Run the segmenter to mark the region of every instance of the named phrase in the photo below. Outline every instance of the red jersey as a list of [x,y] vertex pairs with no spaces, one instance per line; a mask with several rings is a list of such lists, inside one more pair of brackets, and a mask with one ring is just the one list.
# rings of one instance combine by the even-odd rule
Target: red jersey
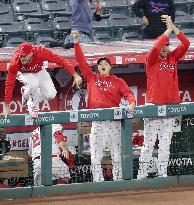
[[186,52],[190,44],[188,39],[181,31],[177,37],[181,42],[175,50],[169,52],[167,58],[161,58],[160,55],[161,49],[165,46],[165,42],[168,40],[168,36],[164,35],[164,34],[159,37],[152,49],[149,53],[146,60],[146,66],[147,84],[146,101],[147,103],[162,104],[173,104],[180,103],[181,101],[179,94],[178,78],[177,69],[177,63],[183,56]]
[[82,74],[87,83],[88,99],[88,108],[92,109],[99,108],[103,108],[118,107],[120,103],[122,97],[127,100],[130,104],[135,102],[135,98],[133,93],[128,86],[124,80],[113,75],[106,76],[104,77],[99,75],[98,73],[92,72],[86,61],[81,48],[80,47],[79,42],[74,45],[75,50],[75,54]]
[[12,96],[13,89],[15,84],[16,78],[18,71],[22,72],[23,73],[36,73],[42,70],[42,66],[44,61],[49,61],[47,62],[55,63],[59,66],[63,67],[73,75],[75,72],[74,68],[62,57],[56,54],[52,53],[49,49],[39,46],[33,46],[33,54],[31,62],[25,65],[22,65],[19,59],[19,55],[16,52],[11,61],[10,64],[8,71],[8,73],[5,84],[5,103],[8,104],[10,103]]

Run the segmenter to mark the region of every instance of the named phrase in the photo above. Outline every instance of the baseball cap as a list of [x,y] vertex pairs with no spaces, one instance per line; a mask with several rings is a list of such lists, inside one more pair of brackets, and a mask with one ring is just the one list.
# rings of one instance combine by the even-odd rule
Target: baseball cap
[[99,58],[97,62],[98,66],[102,60],[106,60],[111,66],[111,62],[109,58],[104,56],[100,58]]
[[32,52],[32,45],[31,44],[27,42],[24,42],[20,44],[17,51],[16,51],[19,56],[26,56],[31,53],[29,52]]

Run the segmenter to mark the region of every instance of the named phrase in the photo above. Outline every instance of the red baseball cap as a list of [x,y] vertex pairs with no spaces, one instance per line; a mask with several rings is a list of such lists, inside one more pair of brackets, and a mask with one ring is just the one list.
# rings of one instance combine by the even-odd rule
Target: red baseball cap
[[111,66],[111,62],[109,58],[104,56],[100,58],[99,58],[97,62],[98,66],[102,60],[106,60]]
[[26,56],[32,52],[32,45],[31,44],[27,42],[25,42],[21,43],[18,47],[18,50],[16,51],[19,56]]

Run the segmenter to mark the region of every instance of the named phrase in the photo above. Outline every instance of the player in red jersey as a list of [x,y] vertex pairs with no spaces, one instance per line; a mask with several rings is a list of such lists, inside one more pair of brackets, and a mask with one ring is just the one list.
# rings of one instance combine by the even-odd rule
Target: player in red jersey
[[[189,47],[190,43],[188,39],[173,23],[170,16],[162,15],[162,20],[167,24],[167,30],[156,40],[155,44],[147,56],[146,67],[147,82],[146,103],[149,104],[163,105],[168,104],[176,104],[181,102],[179,94],[178,79],[177,68],[177,64],[180,60],[185,54]],[[146,178],[148,175],[148,167],[150,162],[152,158],[152,154],[157,137],[159,141],[158,158],[158,175],[161,177],[167,177],[167,168],[169,159],[171,139],[175,130],[175,117],[159,117],[155,118],[144,119],[144,144],[141,150],[139,161],[138,179]],[[169,50],[169,36],[173,31],[174,33],[181,43],[179,44],[177,48],[172,51]]]
[[21,89],[22,95],[22,99],[23,107],[26,103],[30,115],[34,118],[38,118],[39,104],[40,101],[47,100],[55,98],[56,94],[56,90],[49,74],[43,66],[43,62],[46,61],[50,62],[55,63],[59,66],[63,67],[74,76],[74,82],[78,87],[82,81],[81,77],[77,74],[72,66],[68,63],[66,59],[54,53],[48,49],[41,46],[34,46],[27,42],[22,42],[19,46],[12,59],[9,66],[8,73],[5,84],[5,104],[3,114],[8,115],[6,114],[11,114],[10,109],[10,102],[12,97],[12,93],[14,88],[16,79],[17,79],[25,85]]
[[[133,113],[135,105],[135,98],[133,93],[124,80],[115,76],[110,74],[111,67],[111,63],[109,58],[105,57],[100,58],[97,62],[98,68],[98,73],[93,72],[88,65],[85,58],[81,48],[79,44],[79,33],[77,30],[73,30],[72,33],[74,37],[74,43],[75,53],[76,59],[78,63],[82,74],[87,84],[88,100],[88,109],[104,108],[119,107],[120,102],[122,98],[126,99],[129,104],[129,112]],[[90,139],[91,161],[91,166],[93,177],[93,181],[95,182],[104,181],[101,165],[101,161],[103,156],[103,148],[107,145],[110,150],[113,167],[113,180],[118,180],[122,179],[121,152],[121,132],[120,121],[93,121],[92,124]]]

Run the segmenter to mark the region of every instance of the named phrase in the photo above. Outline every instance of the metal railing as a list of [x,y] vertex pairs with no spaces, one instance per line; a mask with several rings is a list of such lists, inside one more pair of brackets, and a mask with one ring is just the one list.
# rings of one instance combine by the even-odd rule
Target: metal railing
[[[23,126],[40,125],[41,139],[41,162],[42,184],[46,186],[20,188],[20,191],[16,188],[6,192],[5,189],[0,189],[0,198],[28,197],[34,195],[49,195],[62,193],[76,193],[93,191],[102,191],[106,190],[108,191],[112,190],[110,183],[114,183],[114,190],[118,191],[123,188],[136,187],[145,187],[146,183],[141,180],[128,180],[133,178],[133,161],[131,133],[132,131],[132,118],[141,118],[163,116],[167,116],[190,115],[194,114],[194,103],[184,103],[180,104],[158,106],[154,105],[144,106],[136,106],[133,117],[130,115],[125,107],[106,109],[97,109],[73,111],[40,113],[38,119],[33,119],[27,114],[18,114],[10,115],[6,117],[2,116],[0,118],[0,127],[10,127]],[[97,183],[94,189],[93,182],[86,185],[82,184],[76,185],[78,184],[63,185],[67,188],[61,188],[61,192],[55,185],[57,192],[47,191],[54,187],[52,184],[52,131],[51,124],[69,123],[99,121],[104,121],[107,120],[121,120],[121,149],[123,180],[116,182],[107,182]],[[177,185],[178,183],[176,178],[171,177],[171,180],[163,179],[163,183],[158,183],[158,186],[171,183]],[[109,183],[109,189],[104,185],[100,184]],[[186,182],[192,182],[187,178],[191,176],[186,176]],[[154,179],[158,181],[162,179]],[[81,187],[85,185],[85,188]],[[37,191],[41,189],[41,192]]]

